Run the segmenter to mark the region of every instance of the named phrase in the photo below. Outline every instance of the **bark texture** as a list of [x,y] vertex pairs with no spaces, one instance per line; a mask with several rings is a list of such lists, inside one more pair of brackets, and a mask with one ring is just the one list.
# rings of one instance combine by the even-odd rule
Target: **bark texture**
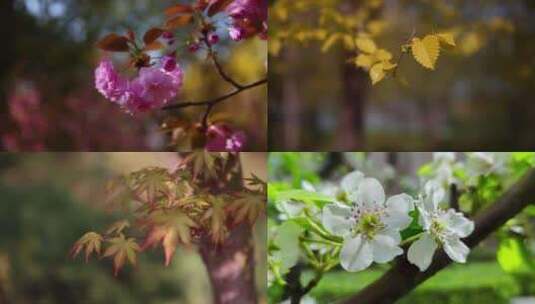
[[[368,304],[381,304],[394,303],[415,288],[420,284],[447,266],[452,262],[443,250],[438,250],[435,254],[433,261],[429,268],[424,272],[420,272],[416,267],[408,262],[405,255],[397,258],[393,267],[380,278],[354,296],[344,301],[343,303]],[[521,180],[510,189],[494,204],[475,218],[475,229],[473,233],[463,240],[470,249],[474,247],[505,223],[520,212],[527,206],[535,201],[535,169],[531,169]]]
[[257,302],[254,267],[255,266],[253,241],[251,227],[246,224],[242,224],[231,231],[230,235],[223,246],[216,246],[209,240],[202,243],[200,247],[200,252],[203,260],[208,270],[209,277],[212,285],[214,300],[214,304],[226,304],[235,303],[252,304]]
[[[199,251],[206,267],[211,284],[214,304],[229,304],[234,303],[253,304],[257,303],[257,299],[255,277],[255,266],[254,243],[251,226],[247,223],[243,223],[229,230],[229,235],[222,245],[217,245],[212,242],[210,236],[206,235],[199,245]],[[226,182],[213,185],[213,188],[223,187],[227,190],[238,189],[242,188],[242,170],[240,158],[238,155],[231,154],[221,175],[217,180]]]

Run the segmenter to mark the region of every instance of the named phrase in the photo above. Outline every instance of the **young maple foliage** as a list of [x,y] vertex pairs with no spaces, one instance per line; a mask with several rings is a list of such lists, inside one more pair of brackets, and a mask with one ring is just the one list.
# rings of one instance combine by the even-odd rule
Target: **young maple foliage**
[[193,246],[202,242],[209,242],[217,246],[224,246],[230,231],[235,227],[243,223],[253,225],[258,217],[264,212],[267,189],[266,183],[254,175],[250,178],[242,178],[236,164],[239,160],[239,153],[220,153],[199,151],[186,154],[175,170],[171,171],[164,168],[153,167],[145,168],[111,180],[108,185],[108,204],[121,209],[126,218],[111,224],[103,234],[96,232],[88,232],[73,244],[70,254],[74,258],[84,250],[86,263],[92,254],[104,258],[113,258],[114,276],[128,263],[135,265],[137,254],[148,249],[162,246],[164,253],[164,263],[168,267],[178,246]]

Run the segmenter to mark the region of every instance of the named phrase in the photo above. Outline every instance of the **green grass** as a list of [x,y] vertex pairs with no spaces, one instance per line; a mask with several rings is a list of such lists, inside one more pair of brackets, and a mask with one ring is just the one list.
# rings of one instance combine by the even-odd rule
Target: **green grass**
[[[455,264],[442,271],[427,281],[397,303],[407,304],[431,303],[435,304],[478,303],[508,303],[507,299],[518,293],[519,289],[513,278],[503,272],[495,262],[478,262],[465,265]],[[357,292],[379,277],[385,271],[379,268],[358,273],[350,273],[342,271],[333,272],[326,274],[321,282],[312,292],[312,296],[317,299],[319,303],[329,303],[344,298]]]

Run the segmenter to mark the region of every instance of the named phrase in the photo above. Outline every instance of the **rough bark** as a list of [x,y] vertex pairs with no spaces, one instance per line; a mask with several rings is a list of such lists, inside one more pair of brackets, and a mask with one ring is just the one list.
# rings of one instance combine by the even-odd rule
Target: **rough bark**
[[213,292],[214,304],[227,304],[234,303],[253,304],[257,302],[254,267],[255,266],[253,241],[251,227],[246,224],[242,224],[231,231],[230,235],[223,246],[217,246],[208,240],[202,243],[200,247],[200,252],[203,260],[207,268]]
[[[452,262],[443,250],[439,250],[435,255],[432,263],[428,269],[424,272],[420,272],[417,267],[411,264],[407,261],[406,256],[401,256],[396,259],[392,268],[376,281],[368,286],[356,295],[344,301],[343,303],[368,304],[366,303],[381,304],[394,303],[415,288],[420,284],[447,266]],[[473,233],[463,240],[470,248],[477,246],[480,242],[501,226],[508,220],[515,216],[531,203],[535,202],[535,169],[532,169],[516,184],[510,189],[494,204],[475,218],[475,229]]]
[[[255,279],[255,270],[254,243],[251,226],[247,223],[243,223],[231,229],[229,235],[222,245],[217,245],[212,242],[210,236],[206,235],[199,245],[199,251],[206,267],[211,284],[214,304],[225,304],[236,303],[253,304],[257,303],[257,299]],[[238,155],[231,154],[219,179],[227,182],[218,185],[223,187],[227,190],[240,189],[242,186],[242,170],[240,158]],[[219,186],[214,184],[214,188]]]

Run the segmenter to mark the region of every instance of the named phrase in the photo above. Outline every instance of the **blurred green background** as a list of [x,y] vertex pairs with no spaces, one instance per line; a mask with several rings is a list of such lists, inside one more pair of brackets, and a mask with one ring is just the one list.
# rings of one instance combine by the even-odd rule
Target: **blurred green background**
[[[177,158],[175,153],[38,153],[20,154],[1,153],[0,158],[0,303],[194,303],[211,303],[211,289],[204,264],[194,249],[178,249],[170,266],[163,267],[163,252],[160,248],[141,253],[136,267],[125,267],[118,277],[113,276],[112,265],[109,259],[99,260],[92,258],[87,264],[79,257],[73,261],[68,255],[70,248],[83,233],[93,230],[99,231],[117,219],[117,215],[105,207],[105,184],[108,178],[148,166],[175,167]],[[265,298],[265,220],[259,220],[255,233],[258,291],[261,299]],[[245,175],[253,172],[262,178],[266,177],[265,154],[261,153],[242,154]]]
[[[303,152],[271,152],[268,158],[269,180],[269,192],[273,193],[286,189],[299,189],[312,185],[317,191],[332,194],[333,189],[342,176],[354,170],[359,170],[367,176],[377,178],[385,188],[387,195],[405,192],[415,196],[419,187],[418,169],[432,160],[433,153],[428,152],[390,153],[378,152],[313,153]],[[504,231],[493,234],[470,252],[467,264],[454,264],[441,271],[397,302],[401,304],[425,303],[444,304],[479,303],[499,304],[514,303],[532,303],[535,298],[535,267],[527,268],[521,273],[506,272],[497,261],[497,251],[500,245],[499,241]],[[381,276],[390,266],[377,264],[364,271],[355,273],[346,272],[339,266],[326,273],[320,282],[302,302],[306,304],[323,303],[331,303],[355,294]],[[523,260],[535,266],[535,221],[535,213],[531,213],[529,231],[523,231],[524,238],[511,238],[525,244],[525,250],[519,253],[508,249],[503,251],[502,262],[519,267]],[[280,213],[272,200],[268,201],[268,226],[276,227],[281,222]],[[301,279],[304,284],[314,276],[313,270],[308,268],[303,264],[304,275]],[[277,286],[268,291],[275,298],[280,292]],[[520,297],[532,297],[526,302],[512,302]],[[463,157],[458,152],[458,158]]]

